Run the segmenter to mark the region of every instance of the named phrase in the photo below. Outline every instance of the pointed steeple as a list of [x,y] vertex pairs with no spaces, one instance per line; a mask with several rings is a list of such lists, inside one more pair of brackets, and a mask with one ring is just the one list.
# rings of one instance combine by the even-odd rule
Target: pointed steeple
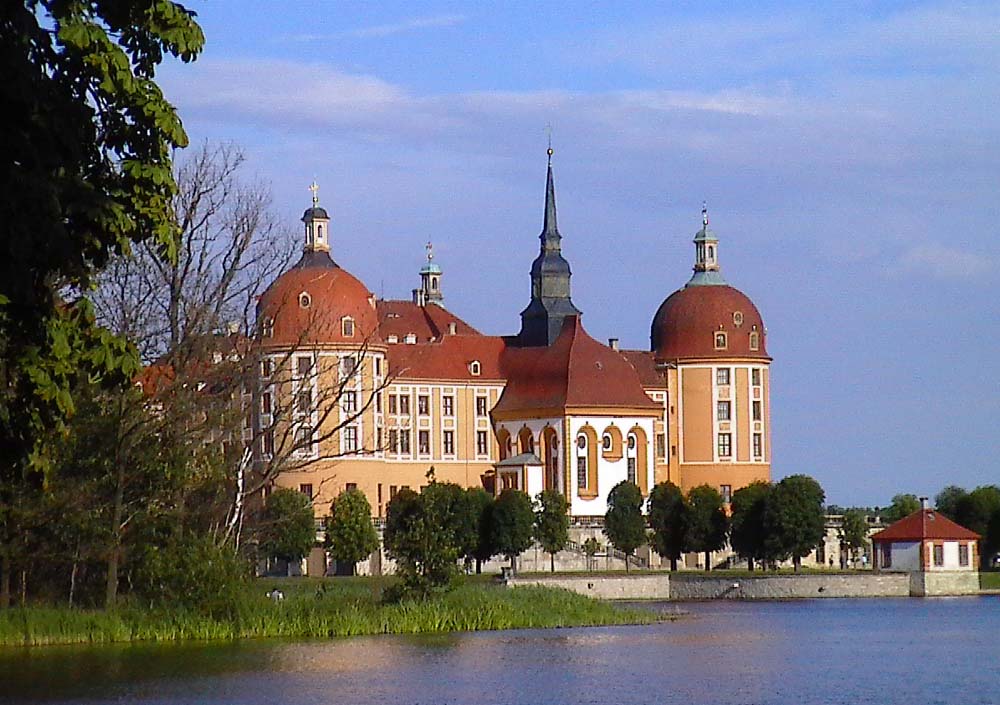
[[553,151],[550,145],[547,151],[548,157],[543,229],[540,235],[540,251],[531,267],[531,300],[527,308],[521,313],[522,325],[518,340],[522,346],[541,346],[551,344],[560,333],[564,319],[572,315],[580,315],[580,311],[572,304],[570,283],[571,273],[569,264],[563,257],[561,251],[561,236],[557,229],[555,191],[552,164]]
[[693,268],[694,273],[686,286],[700,286],[723,285],[727,284],[720,271],[718,253],[718,240],[714,233],[709,227],[709,220],[707,206],[703,201],[702,218],[702,228],[697,232],[693,241],[696,247],[695,263]]

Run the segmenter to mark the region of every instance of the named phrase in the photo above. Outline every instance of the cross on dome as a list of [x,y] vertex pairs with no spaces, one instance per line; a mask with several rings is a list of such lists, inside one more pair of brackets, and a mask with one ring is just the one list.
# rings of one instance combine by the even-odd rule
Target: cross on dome
[[312,183],[308,188],[312,193],[312,202],[314,207],[318,205],[319,201],[318,194],[319,186],[314,179]]

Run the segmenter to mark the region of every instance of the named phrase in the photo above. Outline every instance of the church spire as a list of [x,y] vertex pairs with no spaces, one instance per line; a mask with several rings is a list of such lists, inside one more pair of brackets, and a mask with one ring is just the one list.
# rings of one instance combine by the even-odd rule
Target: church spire
[[570,282],[571,274],[570,266],[561,254],[561,236],[557,229],[555,191],[552,164],[553,151],[550,144],[547,150],[548,159],[543,227],[540,237],[540,252],[532,264],[531,273],[531,302],[521,314],[522,325],[518,340],[521,346],[543,346],[551,344],[560,333],[565,317],[580,315],[580,311],[572,303]]
[[312,207],[305,211],[301,220],[305,225],[305,239],[304,248],[305,252],[330,252],[329,240],[329,217],[325,209],[320,206],[318,194],[319,187],[315,180],[308,188],[312,193]]
[[709,220],[707,204],[703,201],[702,216],[702,228],[697,232],[693,241],[696,247],[696,254],[693,275],[686,286],[726,285],[726,281],[721,275],[718,256],[718,240],[714,233],[709,227]]

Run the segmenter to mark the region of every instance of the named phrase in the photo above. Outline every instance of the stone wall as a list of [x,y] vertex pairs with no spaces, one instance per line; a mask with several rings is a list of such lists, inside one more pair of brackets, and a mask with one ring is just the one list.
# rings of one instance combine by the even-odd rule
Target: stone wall
[[815,598],[905,597],[910,595],[909,577],[905,574],[857,575],[785,575],[732,578],[664,573],[637,573],[630,576],[542,576],[518,577],[508,580],[508,586],[539,585],[568,589],[586,595],[603,599],[630,600],[634,599],[685,600],[725,599],[760,600]]
[[941,571],[915,572],[909,573],[910,591],[913,596],[925,596],[971,595],[980,593],[980,577],[978,571]]

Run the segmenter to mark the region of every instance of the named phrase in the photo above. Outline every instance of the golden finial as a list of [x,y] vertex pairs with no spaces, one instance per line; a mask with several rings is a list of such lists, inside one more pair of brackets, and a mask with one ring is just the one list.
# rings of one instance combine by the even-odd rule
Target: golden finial
[[430,264],[433,260],[433,245],[431,241],[428,241],[425,246],[427,260]]
[[314,178],[312,184],[308,188],[312,193],[312,202],[314,207],[318,206],[319,200],[318,195],[319,187]]
[[552,127],[551,123],[546,124],[547,140],[547,153],[550,162],[554,151],[552,147]]

